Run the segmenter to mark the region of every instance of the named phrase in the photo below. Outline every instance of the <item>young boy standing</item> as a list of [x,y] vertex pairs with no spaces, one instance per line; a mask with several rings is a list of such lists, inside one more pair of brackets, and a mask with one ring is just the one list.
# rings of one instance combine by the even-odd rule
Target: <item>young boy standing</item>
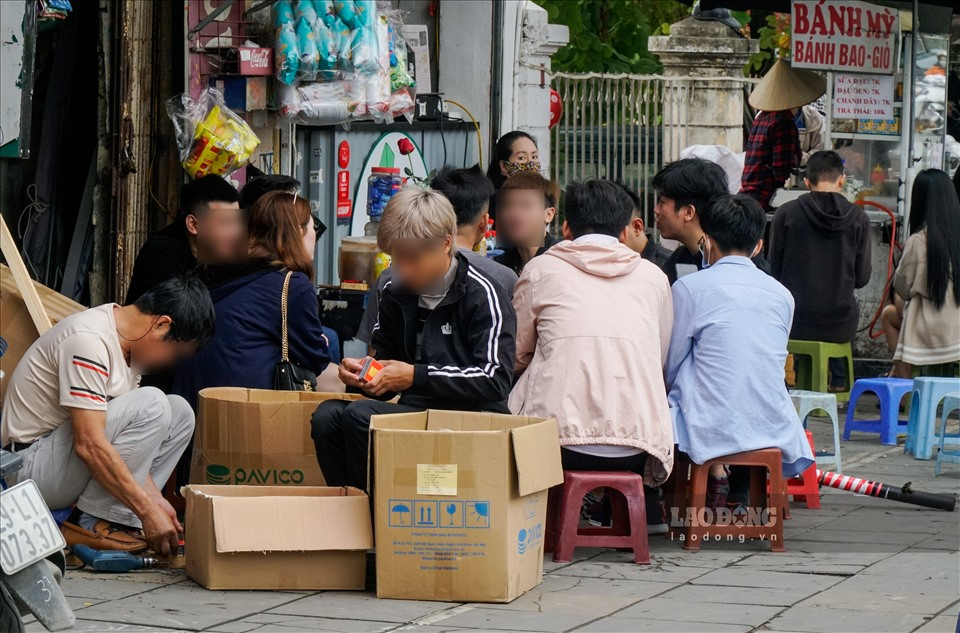
[[371,343],[383,367],[368,383],[359,379],[364,359],[343,359],[339,375],[345,385],[378,400],[389,400],[400,394],[399,404],[365,400],[353,402],[329,401],[320,405],[312,417],[312,436],[327,485],[366,488],[370,416],[377,414],[421,411],[428,408],[508,413],[506,402],[513,379],[516,323],[515,312],[505,289],[455,248],[457,220],[450,202],[439,192],[416,188],[403,190],[392,198],[385,209],[378,233],[378,245],[392,257],[392,278],[383,286]]
[[543,253],[558,241],[546,232],[555,215],[560,193],[557,185],[537,172],[528,171],[515,174],[505,181],[497,197],[497,220],[498,236],[510,247],[501,255],[493,260],[511,269],[519,275],[528,261]]
[[[841,193],[844,182],[843,160],[835,151],[821,151],[813,154],[808,161],[805,183],[810,192],[780,207],[774,217],[770,252],[772,273],[793,295],[796,305],[790,335],[793,339],[840,343],[851,342],[856,332],[860,316],[855,291],[868,283],[871,275],[871,244],[869,219],[862,208],[849,202]],[[831,387],[843,389],[846,382],[844,361],[831,358]]]

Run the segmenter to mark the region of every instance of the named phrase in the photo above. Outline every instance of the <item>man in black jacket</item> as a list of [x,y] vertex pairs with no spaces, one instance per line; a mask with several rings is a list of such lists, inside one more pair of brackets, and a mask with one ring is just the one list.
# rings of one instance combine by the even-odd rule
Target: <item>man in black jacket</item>
[[401,191],[386,206],[378,233],[378,245],[392,256],[392,279],[383,287],[371,343],[383,368],[366,383],[360,379],[364,359],[342,359],[339,375],[345,385],[378,400],[388,400],[400,393],[399,404],[366,400],[353,402],[331,401],[321,404],[312,417],[312,432],[320,466],[328,486],[367,487],[368,435],[371,415],[420,411],[428,408],[509,413],[506,403],[512,383],[515,358],[516,316],[505,288],[455,249],[456,217],[448,199],[438,192],[416,188]]
[[[846,343],[852,341],[858,328],[860,313],[855,291],[867,285],[871,276],[871,239],[869,219],[862,208],[849,202],[841,193],[844,181],[844,163],[835,151],[819,151],[808,159],[805,183],[810,192],[780,207],[774,216],[770,251],[772,274],[792,293],[796,304],[790,338],[835,343]],[[845,390],[847,381],[844,359],[830,359],[831,389]]]

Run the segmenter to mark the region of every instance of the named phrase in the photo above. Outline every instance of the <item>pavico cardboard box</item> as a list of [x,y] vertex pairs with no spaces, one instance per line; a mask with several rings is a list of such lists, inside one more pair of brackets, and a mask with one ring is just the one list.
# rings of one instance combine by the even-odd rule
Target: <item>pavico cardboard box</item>
[[346,394],[261,390],[240,388],[210,388],[199,391],[198,417],[191,463],[190,484],[322,486],[325,482],[319,467],[314,444],[310,436],[310,419],[319,404],[328,400],[356,400],[361,396]]
[[[19,361],[39,335],[11,272],[7,266],[0,264],[0,335],[6,340],[8,347],[0,360],[0,370],[5,376],[0,383],[0,401]],[[33,282],[51,323],[55,324],[69,315],[85,310],[85,307],[41,284]]]
[[361,590],[365,587],[366,553],[373,545],[369,500],[364,492],[351,488],[308,487],[222,486],[190,485],[181,489],[186,501],[185,551],[187,576],[208,589],[281,590]]
[[388,598],[474,602],[509,602],[542,581],[547,490],[563,480],[556,420],[495,414],[431,410],[420,413],[381,415],[372,417],[372,454],[378,598]]

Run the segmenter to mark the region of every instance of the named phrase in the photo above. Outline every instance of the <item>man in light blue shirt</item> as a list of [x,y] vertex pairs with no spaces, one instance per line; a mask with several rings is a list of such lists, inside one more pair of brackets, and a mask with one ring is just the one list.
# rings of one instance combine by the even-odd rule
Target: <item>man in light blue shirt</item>
[[[675,318],[666,368],[667,388],[678,448],[696,463],[744,451],[778,447],[782,451],[784,476],[795,476],[813,464],[812,453],[784,383],[784,368],[794,308],[793,297],[784,286],[757,268],[750,259],[761,250],[765,217],[762,208],[751,197],[727,195],[715,198],[701,215],[704,270],[679,279],[672,288]],[[748,504],[749,476],[747,469],[732,468],[729,482],[722,466],[710,471],[707,504],[714,508]]]

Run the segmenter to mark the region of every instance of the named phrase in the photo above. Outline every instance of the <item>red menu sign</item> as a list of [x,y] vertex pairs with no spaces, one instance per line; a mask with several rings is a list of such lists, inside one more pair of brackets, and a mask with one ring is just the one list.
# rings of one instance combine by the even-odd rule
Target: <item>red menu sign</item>
[[896,73],[897,53],[900,37],[900,22],[898,10],[855,0],[793,0],[791,17],[792,35],[792,67],[825,70],[841,69],[845,72],[884,74]]

